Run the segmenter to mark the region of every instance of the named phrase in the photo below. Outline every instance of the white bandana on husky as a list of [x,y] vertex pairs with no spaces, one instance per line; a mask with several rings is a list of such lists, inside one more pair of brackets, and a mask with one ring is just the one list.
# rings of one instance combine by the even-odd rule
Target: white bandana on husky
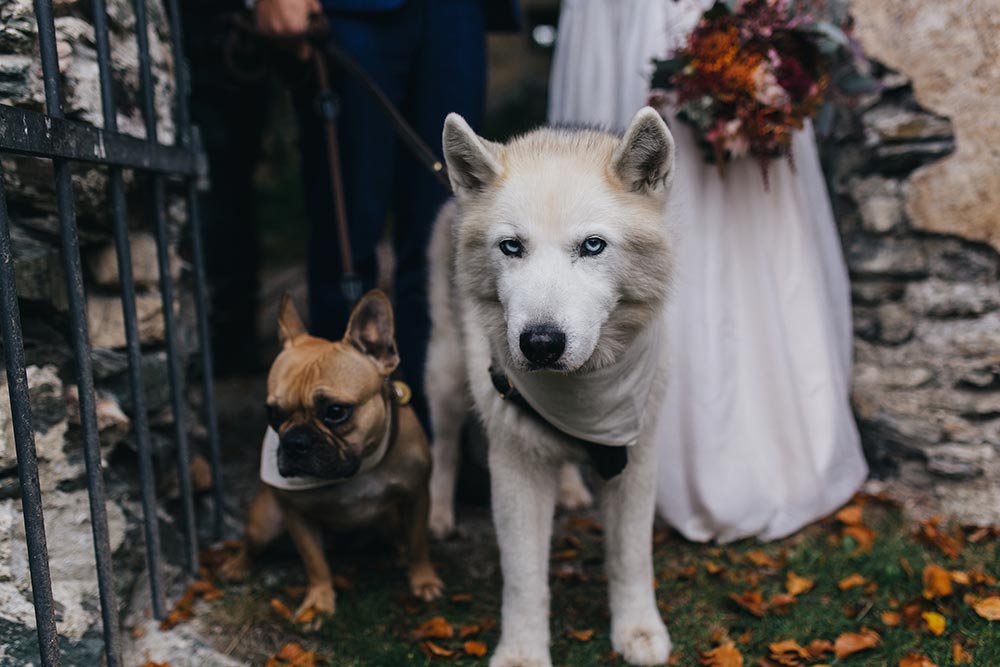
[[281,490],[294,491],[308,490],[333,485],[356,477],[372,469],[382,461],[389,446],[392,433],[392,409],[387,416],[385,433],[376,451],[364,459],[354,476],[338,479],[326,479],[310,476],[302,476],[286,477],[281,475],[278,466],[278,451],[280,440],[276,431],[268,425],[265,433],[262,446],[260,469],[260,479],[267,485]]
[[653,323],[638,337],[619,361],[612,365],[590,373],[577,375],[548,371],[523,372],[506,371],[511,383],[530,405],[549,423],[564,433],[583,440],[607,446],[632,446],[638,442],[648,398],[659,368],[660,318],[656,318]]

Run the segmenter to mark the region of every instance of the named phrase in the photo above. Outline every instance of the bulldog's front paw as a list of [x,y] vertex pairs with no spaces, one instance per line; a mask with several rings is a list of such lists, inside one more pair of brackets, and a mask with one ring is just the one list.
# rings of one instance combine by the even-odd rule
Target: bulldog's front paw
[[430,601],[441,597],[444,589],[444,585],[429,563],[422,567],[414,567],[410,573],[410,586],[412,594],[416,597],[424,601]]
[[501,641],[489,662],[489,667],[553,667],[547,646],[532,647],[527,645]]
[[635,665],[648,666],[665,664],[670,655],[671,645],[669,634],[661,619],[656,615],[642,622],[631,624],[623,624],[612,629],[612,647],[623,656],[626,662]]
[[455,525],[453,508],[450,503],[440,503],[432,502],[432,505],[429,517],[429,527],[431,532],[436,539],[443,540],[452,534]]
[[335,613],[335,593],[331,584],[309,586],[305,598],[298,608],[293,618],[296,623],[300,623],[304,631],[311,632],[318,630],[325,618],[331,616]]

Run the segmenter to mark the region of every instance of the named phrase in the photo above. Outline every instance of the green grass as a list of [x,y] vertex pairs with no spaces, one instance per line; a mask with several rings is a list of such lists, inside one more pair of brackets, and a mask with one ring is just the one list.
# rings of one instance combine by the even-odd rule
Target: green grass
[[[786,540],[762,545],[752,540],[722,547],[689,543],[675,535],[659,532],[655,552],[658,598],[674,642],[674,665],[699,666],[699,656],[723,637],[734,641],[750,667],[767,654],[768,643],[792,638],[804,645],[815,639],[835,640],[838,635],[868,627],[882,635],[878,648],[836,661],[831,654],[817,662],[836,665],[894,667],[910,651],[925,654],[941,667],[952,665],[952,645],[957,639],[973,657],[975,666],[1000,666],[1000,624],[980,619],[962,597],[968,593],[983,595],[1000,591],[997,585],[956,586],[955,594],[944,599],[923,600],[921,574],[926,564],[934,563],[954,571],[979,571],[997,575],[997,542],[995,536],[966,546],[958,558],[950,561],[940,550],[913,537],[918,526],[904,520],[899,510],[869,501],[863,519],[878,534],[869,552],[859,553],[852,539],[840,537],[838,523],[829,520]],[[239,599],[228,596],[228,616],[250,613],[274,625],[270,640],[297,641],[327,657],[331,665],[364,667],[435,664],[486,665],[488,659],[462,655],[460,639],[435,640],[438,645],[456,651],[454,658],[428,658],[409,635],[418,624],[434,616],[443,616],[455,627],[499,620],[500,579],[495,545],[482,517],[477,535],[435,546],[434,557],[449,588],[444,599],[424,605],[407,596],[403,570],[379,548],[351,549],[334,561],[334,568],[353,583],[352,589],[339,592],[337,614],[315,635],[300,635],[292,625],[267,613],[267,603],[279,586],[266,593],[250,586]],[[575,551],[552,560],[552,655],[555,666],[584,667],[624,664],[610,649],[605,585],[603,581],[601,537],[560,517],[552,553]],[[760,619],[746,612],[728,596],[759,588],[766,600],[784,591],[788,570],[815,581],[815,587],[797,598],[782,614],[770,612]],[[940,612],[948,621],[944,635],[934,638],[925,627],[885,627],[880,614],[919,600],[923,610]],[[293,555],[287,553],[277,559],[287,571],[280,584],[303,583]],[[836,583],[857,572],[878,586],[841,591]],[[265,644],[239,652],[263,665],[263,657],[280,646]],[[748,563],[747,553],[762,551],[780,565],[768,568]],[[498,626],[475,635],[492,650],[498,641]],[[570,631],[594,629],[592,639],[581,643],[567,636]],[[725,568],[711,575],[705,567],[707,561]],[[454,594],[469,594],[470,601],[453,601]]]

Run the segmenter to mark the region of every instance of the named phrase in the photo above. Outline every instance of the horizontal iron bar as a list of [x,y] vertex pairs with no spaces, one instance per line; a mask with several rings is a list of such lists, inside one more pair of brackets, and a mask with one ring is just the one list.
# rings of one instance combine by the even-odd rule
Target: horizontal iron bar
[[0,153],[11,153],[46,158],[56,158],[187,176],[198,175],[197,161],[191,151],[146,140],[115,132],[109,132],[87,124],[57,118],[41,113],[0,104]]

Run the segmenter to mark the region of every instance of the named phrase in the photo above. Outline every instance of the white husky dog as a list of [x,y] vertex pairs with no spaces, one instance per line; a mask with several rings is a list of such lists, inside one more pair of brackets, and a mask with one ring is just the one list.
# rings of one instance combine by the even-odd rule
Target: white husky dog
[[459,447],[459,430],[469,406],[467,387],[487,430],[494,520],[500,549],[503,576],[502,633],[490,667],[549,667],[549,546],[561,465],[592,462],[607,480],[598,490],[604,515],[613,648],[635,665],[663,664],[669,656],[670,640],[657,608],[653,586],[652,537],[656,467],[655,408],[662,396],[663,372],[659,325],[671,274],[670,244],[663,213],[671,182],[673,139],[660,116],[649,107],[638,112],[623,138],[591,130],[540,129],[501,146],[478,137],[461,117],[451,113],[444,124],[443,147],[456,199],[441,212],[430,248],[432,335],[428,357],[427,387],[434,429],[433,523],[440,534],[453,526],[452,501]]

